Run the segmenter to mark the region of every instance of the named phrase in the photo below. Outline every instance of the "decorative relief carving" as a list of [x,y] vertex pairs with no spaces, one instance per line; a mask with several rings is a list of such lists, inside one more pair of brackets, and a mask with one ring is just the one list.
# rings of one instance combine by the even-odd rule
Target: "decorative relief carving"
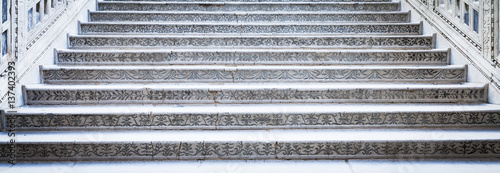
[[500,123],[500,113],[495,111],[488,111],[486,112],[383,112],[367,113],[359,112],[309,113],[279,113],[275,114],[255,113],[240,114],[228,113],[178,114],[159,113],[115,114],[10,114],[6,115],[7,123],[7,127],[15,127],[20,130],[25,129],[110,129],[114,128],[121,129],[133,129],[137,128],[152,129],[248,129],[275,128],[341,128],[345,126],[368,127],[443,127],[456,127],[460,126],[475,127],[497,127]]
[[377,69],[361,68],[357,69],[264,69],[239,69],[235,71],[229,71],[222,69],[197,69],[193,70],[171,69],[134,69],[112,70],[72,69],[50,70],[42,70],[44,83],[77,82],[102,82],[106,83],[115,82],[250,82],[248,81],[263,82],[294,81],[329,82],[366,81],[409,82],[407,81],[418,82],[461,82],[465,82],[465,68],[457,69],[453,68],[447,69],[435,69],[431,68],[413,69]]
[[225,89],[221,91],[195,90],[164,90],[158,89],[130,90],[94,90],[90,89],[74,90],[26,90],[28,104],[74,104],[117,103],[210,103],[218,102],[223,103],[252,103],[257,102],[261,103],[278,102],[368,102],[376,101],[385,102],[447,102],[480,103],[484,102],[485,92],[483,88],[432,89],[337,89],[333,89],[315,90],[281,89],[243,89],[239,90],[229,89]]
[[145,21],[149,22],[156,21],[181,21],[204,22],[212,21],[217,22],[355,22],[353,21],[360,22],[362,21],[367,22],[408,22],[409,17],[408,13],[404,12],[363,13],[353,14],[332,13],[316,14],[290,14],[288,13],[268,14],[250,13],[242,15],[235,13],[228,12],[224,13],[198,13],[188,12],[184,13],[164,12],[153,13],[137,12],[133,13],[129,12],[90,12],[90,21]]
[[159,33],[173,33],[177,34],[194,33],[215,33],[256,34],[260,33],[271,34],[295,34],[299,33],[308,34],[365,34],[401,34],[416,35],[420,33],[420,24],[381,24],[365,25],[347,24],[343,25],[339,24],[331,25],[303,24],[305,25],[296,24],[284,25],[276,24],[272,25],[266,24],[267,25],[249,24],[235,25],[213,24],[131,24],[115,24],[95,23],[87,24],[85,23],[81,25],[81,33],[88,34],[100,34],[107,33],[111,34],[138,33],[150,34]]
[[[315,159],[319,158],[330,159],[381,158],[391,159],[408,158],[494,158],[500,156],[500,141],[490,140],[480,140],[468,141],[464,140],[444,141],[420,141],[413,140],[409,141],[351,141],[301,142],[281,141],[259,142],[226,141],[216,142],[130,142],[76,143],[16,143],[16,160],[21,161],[49,160],[58,161],[113,160],[169,160],[200,159],[204,160],[217,159]],[[0,160],[7,160],[10,156],[8,144],[0,144]]]
[[275,51],[254,52],[252,51],[221,51],[212,52],[210,51],[205,52],[201,51],[191,52],[126,52],[101,52],[97,51],[75,52],[58,52],[57,58],[58,64],[109,64],[117,63],[122,64],[310,64],[314,65],[325,64],[421,64],[425,64],[446,65],[448,58],[448,51],[389,51],[385,52],[379,51],[369,51],[353,52],[343,51],[339,52],[333,51],[324,52],[308,51]]
[[235,47],[262,46],[266,47],[273,46],[277,47],[300,46],[337,47],[358,47],[362,48],[371,47],[400,47],[416,49],[419,48],[431,48],[433,45],[434,38],[430,36],[392,36],[388,37],[380,36],[360,36],[356,37],[342,36],[305,36],[301,37],[287,36],[280,37],[276,36],[265,36],[260,37],[244,36],[225,37],[221,36],[195,37],[121,37],[117,36],[113,37],[83,36],[69,38],[70,47],[75,48],[110,47],[128,47],[132,46],[151,47],[175,46],[190,47],[208,46],[227,47]]

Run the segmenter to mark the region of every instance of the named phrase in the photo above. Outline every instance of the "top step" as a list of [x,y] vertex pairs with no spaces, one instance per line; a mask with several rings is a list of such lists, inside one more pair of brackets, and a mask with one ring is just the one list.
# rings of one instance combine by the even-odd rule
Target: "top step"
[[390,2],[393,0],[102,0],[105,1],[132,1],[140,1],[145,2],[149,1],[164,2]]
[[322,2],[98,2],[98,10],[101,11],[398,11],[400,3],[398,2]]

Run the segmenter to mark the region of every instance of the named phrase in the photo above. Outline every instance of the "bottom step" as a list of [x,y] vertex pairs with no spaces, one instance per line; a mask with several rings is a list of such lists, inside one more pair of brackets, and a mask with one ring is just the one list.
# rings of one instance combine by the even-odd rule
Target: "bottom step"
[[500,168],[500,162],[496,161],[438,161],[374,160],[286,160],[274,161],[264,160],[242,161],[214,160],[216,161],[162,161],[146,162],[142,161],[122,162],[77,162],[49,163],[18,163],[13,166],[9,164],[0,164],[0,170],[4,173],[31,173],[35,172],[39,173],[68,172],[82,173],[95,172],[97,169],[102,172],[133,173],[139,172],[158,173],[163,173],[167,172],[171,173],[184,172],[196,173],[219,172],[258,173],[276,173],[281,172],[292,173],[317,172],[332,172],[333,169],[335,173],[469,173],[473,172],[488,173],[497,173]]
[[194,131],[130,131],[108,132],[75,132],[31,133],[21,132],[16,134],[16,142],[9,144],[9,138],[7,134],[1,135],[0,140],[5,142],[0,145],[2,155],[0,159],[7,161],[15,150],[15,159],[19,161],[95,161],[118,160],[205,160],[220,159],[237,160],[270,159],[286,160],[291,159],[444,159],[483,158],[500,158],[500,131],[435,131],[413,130],[280,130],[258,131]]

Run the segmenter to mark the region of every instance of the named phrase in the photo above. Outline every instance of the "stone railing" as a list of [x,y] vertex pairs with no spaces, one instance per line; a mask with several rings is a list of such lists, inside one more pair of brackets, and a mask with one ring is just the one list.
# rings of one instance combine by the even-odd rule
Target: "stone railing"
[[22,80],[26,77],[28,73],[37,69],[41,59],[46,56],[47,52],[53,51],[53,45],[56,41],[56,39],[60,39],[66,35],[66,29],[71,25],[76,25],[75,18],[79,15],[87,10],[89,5],[93,0],[1,0],[1,14],[2,24],[0,28],[2,35],[0,45],[1,56],[0,61],[0,90],[1,100],[0,109],[12,107],[12,105],[17,106],[21,103],[20,88],[20,84],[23,84]]
[[500,27],[498,20],[498,11],[492,10],[496,8],[500,10],[500,7],[497,0],[403,0],[407,3],[419,14],[461,54],[468,60],[470,64],[480,71],[492,84],[495,88],[500,90],[500,61],[499,36],[498,31]]

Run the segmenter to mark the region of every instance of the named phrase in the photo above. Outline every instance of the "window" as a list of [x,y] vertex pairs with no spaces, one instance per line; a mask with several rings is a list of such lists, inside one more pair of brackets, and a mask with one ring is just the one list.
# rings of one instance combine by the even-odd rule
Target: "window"
[[7,21],[8,17],[7,10],[8,12],[8,1],[6,0],[2,0],[2,23],[5,23]]
[[479,14],[477,10],[473,10],[473,30],[477,33],[479,33]]
[[40,6],[40,2],[36,4],[36,23],[39,23],[41,21]]
[[1,43],[2,49],[2,56],[6,55],[7,53],[7,41],[8,43],[7,35],[7,31],[4,31],[2,34],[2,45]]
[[469,11],[469,6],[466,2],[464,5],[464,23],[467,25],[469,25],[470,21],[469,20],[469,14],[470,16]]
[[31,8],[28,12],[28,32],[29,30],[30,32],[33,27],[33,8]]

